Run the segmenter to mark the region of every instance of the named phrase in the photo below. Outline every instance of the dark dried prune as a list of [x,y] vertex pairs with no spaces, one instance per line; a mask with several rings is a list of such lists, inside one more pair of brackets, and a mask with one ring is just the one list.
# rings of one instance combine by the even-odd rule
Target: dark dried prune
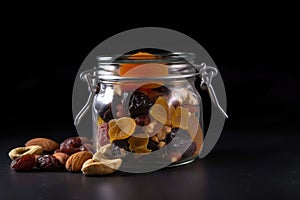
[[127,139],[123,140],[117,140],[113,141],[113,143],[114,145],[120,147],[118,148],[122,148],[126,150],[126,151],[130,151],[129,148],[129,144],[127,140]]
[[64,140],[60,145],[60,149],[54,152],[61,152],[65,153],[69,155],[71,155],[77,152],[81,151],[80,148],[83,144],[89,143],[88,139],[84,137],[72,137]]
[[28,171],[32,169],[36,164],[36,160],[34,155],[25,155],[21,156],[12,161],[10,166],[11,168],[12,169],[18,171]]
[[153,151],[159,150],[159,149],[158,145],[154,142],[155,141],[149,140],[149,142],[147,146],[147,148],[152,150]]
[[52,155],[44,155],[40,157],[37,160],[37,167],[41,168],[42,170],[49,171],[57,171],[61,169],[62,167],[62,165],[61,165],[59,160],[55,157]]
[[132,95],[130,99],[129,105],[129,109],[130,117],[132,118],[136,118],[136,117],[141,115],[148,114],[149,112],[150,107],[153,105],[153,101],[146,95],[144,93],[135,91]]
[[144,114],[144,115],[137,116],[135,119],[136,124],[139,126],[146,126],[150,124],[151,122],[151,120],[148,114]]
[[182,159],[184,159],[184,158],[192,156],[195,152],[197,148],[197,146],[195,142],[192,142],[188,149],[186,150],[182,156]]

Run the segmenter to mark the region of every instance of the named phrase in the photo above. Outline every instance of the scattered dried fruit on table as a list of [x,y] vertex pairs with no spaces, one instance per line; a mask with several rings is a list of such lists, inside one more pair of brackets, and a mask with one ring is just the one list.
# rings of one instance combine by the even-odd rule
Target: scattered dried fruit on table
[[29,146],[23,147],[18,147],[13,149],[8,153],[10,154],[8,154],[11,159],[12,160],[13,160],[21,156],[26,155],[38,155],[42,153],[43,152],[43,148],[41,146],[37,145],[33,145]]
[[80,147],[85,144],[88,144],[89,142],[87,138],[85,137],[72,137],[64,140],[60,145],[60,148],[55,152],[60,152],[67,153],[65,154],[71,155],[77,152],[81,151]]
[[12,169],[16,171],[28,171],[33,169],[33,166],[34,168],[36,164],[36,160],[34,155],[25,155],[21,156],[12,161],[10,166],[11,168]]
[[59,143],[58,143],[53,140],[46,138],[35,138],[28,140],[25,144],[25,146],[39,145],[40,146],[44,149],[42,150],[48,152],[53,152],[55,150],[59,148]]
[[147,153],[151,152],[151,150],[147,148],[147,147],[149,140],[149,135],[141,133],[140,134],[136,134],[128,139],[129,147],[130,151],[137,153]]
[[37,167],[38,167],[43,170],[48,171],[60,171],[58,170],[62,169],[63,165],[62,166],[60,162],[55,156],[51,155],[44,155],[40,157],[37,160]]
[[86,151],[82,151],[74,154],[69,157],[65,165],[65,167],[68,171],[73,172],[79,172],[81,169],[83,164],[86,160],[91,159],[93,155],[90,152]]
[[111,142],[115,140],[120,140],[125,139],[129,137],[134,133],[136,126],[134,119],[127,117],[122,117],[122,118],[110,120],[109,123],[109,133],[108,131],[109,137]]

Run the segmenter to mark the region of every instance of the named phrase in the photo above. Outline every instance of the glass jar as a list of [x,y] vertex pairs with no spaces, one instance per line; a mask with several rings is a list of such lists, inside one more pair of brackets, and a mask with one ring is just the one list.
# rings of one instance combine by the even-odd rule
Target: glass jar
[[[97,56],[98,66],[81,74],[81,78],[87,82],[90,87],[90,97],[88,102],[75,119],[75,124],[79,123],[80,119],[90,106],[92,110],[93,134],[93,143],[98,154],[109,159],[122,158],[122,164],[119,170],[129,172],[144,172],[153,171],[168,166],[176,166],[192,162],[200,154],[203,144],[203,121],[202,100],[195,86],[195,81],[199,74],[203,84],[207,89],[206,84],[210,84],[212,78],[218,72],[212,67],[208,68],[205,64],[199,65],[194,64],[195,55],[191,53],[168,53],[152,54],[144,52],[117,56]],[[214,103],[225,113],[218,104],[213,91],[209,90]]]

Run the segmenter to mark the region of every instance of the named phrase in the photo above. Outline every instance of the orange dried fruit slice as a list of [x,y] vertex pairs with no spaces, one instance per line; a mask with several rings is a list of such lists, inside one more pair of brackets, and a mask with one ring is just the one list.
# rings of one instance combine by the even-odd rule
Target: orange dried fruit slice
[[203,131],[199,122],[199,120],[196,115],[191,115],[190,119],[189,117],[189,122],[188,131],[191,137],[196,144],[197,148],[195,152],[195,154],[199,154],[200,151],[203,144]]
[[191,115],[187,108],[184,108],[180,106],[178,106],[172,116],[172,123],[173,127],[177,128],[181,128],[185,130],[188,130],[189,126],[189,119]]
[[152,151],[149,149],[147,149],[147,147],[149,140],[149,135],[142,133],[138,134],[136,134],[128,139],[128,143],[130,144],[129,148],[131,152],[140,153],[148,153]]
[[[168,76],[169,72],[168,71],[168,66],[163,64],[157,63],[128,63],[124,64],[121,64],[119,71],[120,76],[125,77],[155,77]],[[138,86],[141,88],[155,88],[160,87],[164,84],[161,82],[152,82],[148,81],[150,82],[136,83],[123,83],[122,86],[122,90],[129,90],[134,89]],[[132,56],[128,57],[133,60],[151,60],[156,59],[156,56],[149,53],[144,52],[141,52],[134,54]]]
[[135,120],[131,118],[127,117],[123,117],[118,119],[113,119],[109,121],[109,131],[108,133],[110,138],[110,142],[114,141],[115,140],[120,140],[125,139],[129,137],[134,133],[136,126]]

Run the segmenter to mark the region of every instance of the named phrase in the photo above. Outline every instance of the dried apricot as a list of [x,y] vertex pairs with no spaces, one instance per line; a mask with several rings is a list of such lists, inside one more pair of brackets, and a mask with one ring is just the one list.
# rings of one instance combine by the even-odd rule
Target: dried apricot
[[115,140],[120,140],[125,139],[129,137],[134,133],[136,126],[135,120],[131,118],[127,117],[122,117],[122,118],[110,120],[109,123],[109,131],[108,133],[110,138],[110,142],[114,141]]
[[189,126],[189,119],[191,115],[187,108],[184,108],[180,106],[178,106],[172,116],[172,123],[173,127],[177,128],[181,128],[185,130],[188,130]]
[[147,148],[147,146],[149,142],[149,135],[142,133],[138,134],[136,134],[128,139],[128,143],[131,145],[129,147],[130,151],[137,153],[147,153],[151,152],[151,150]]
[[102,118],[98,116],[97,122],[98,120],[98,125],[100,125],[104,123],[106,123]]

